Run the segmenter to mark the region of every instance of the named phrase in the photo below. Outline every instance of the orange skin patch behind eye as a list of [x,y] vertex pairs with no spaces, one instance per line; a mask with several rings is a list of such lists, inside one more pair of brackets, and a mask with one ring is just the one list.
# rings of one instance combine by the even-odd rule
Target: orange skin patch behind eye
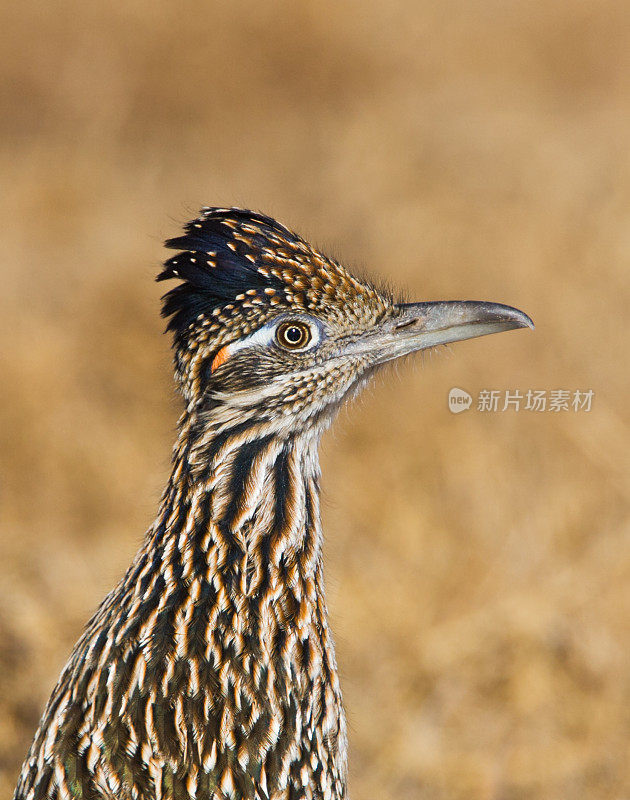
[[227,361],[229,354],[229,345],[225,345],[218,351],[213,360],[211,366],[211,373],[215,372],[221,365]]

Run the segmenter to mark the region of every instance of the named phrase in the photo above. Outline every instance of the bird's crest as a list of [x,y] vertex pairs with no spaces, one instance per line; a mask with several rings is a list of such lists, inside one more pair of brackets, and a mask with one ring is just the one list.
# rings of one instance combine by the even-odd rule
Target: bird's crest
[[185,225],[185,235],[167,240],[166,247],[181,251],[166,262],[157,280],[178,279],[182,282],[163,296],[162,315],[169,318],[168,329],[174,331],[176,345],[186,341],[189,345],[191,334],[201,328],[217,331],[222,325],[246,324],[256,316],[259,320],[279,310],[277,306],[313,313],[338,311],[351,316],[358,299],[377,298],[378,294],[372,287],[354,278],[338,263],[320,254],[298,235],[268,216],[237,208],[205,208],[197,219]]

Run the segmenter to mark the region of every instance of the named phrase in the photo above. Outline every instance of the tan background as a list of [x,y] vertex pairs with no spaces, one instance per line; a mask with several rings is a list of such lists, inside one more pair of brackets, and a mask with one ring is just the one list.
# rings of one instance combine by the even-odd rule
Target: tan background
[[[387,373],[341,419],[324,445],[328,591],[350,724],[352,798],[547,800],[628,798],[630,789],[630,553],[628,395],[630,220],[630,13],[627,2],[478,0],[230,3],[128,0],[124,3],[22,1],[4,6],[2,25],[1,269],[0,794],[9,796],[43,704],[84,621],[124,570],[152,518],[167,472],[178,403],[172,390],[168,344],[158,317],[159,287],[151,282],[164,255],[160,244],[203,204],[241,204],[275,215],[348,263],[385,277],[415,299],[476,298],[514,303],[534,316],[538,329],[461,344]],[[469,389],[595,389],[592,413],[448,413],[445,400],[452,385]]]

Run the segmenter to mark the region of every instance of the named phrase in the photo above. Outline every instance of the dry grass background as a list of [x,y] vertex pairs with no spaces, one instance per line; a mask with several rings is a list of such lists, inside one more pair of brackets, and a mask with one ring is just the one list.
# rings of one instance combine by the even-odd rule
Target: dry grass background
[[[470,342],[385,375],[339,422],[324,446],[328,591],[350,724],[352,797],[504,800],[630,797],[630,561],[628,371],[630,226],[630,14],[626,0],[506,2],[493,0],[207,3],[130,0],[122,4],[25,0],[3,7],[1,117],[1,289],[0,792],[9,797],[42,706],[84,621],[124,570],[152,517],[164,481],[178,408],[153,277],[163,256],[160,242],[203,204],[240,204],[273,213],[343,259],[402,286],[416,299],[476,297],[516,304],[534,316],[538,329]],[[448,414],[445,396],[454,384],[469,389],[595,389],[591,414]]]

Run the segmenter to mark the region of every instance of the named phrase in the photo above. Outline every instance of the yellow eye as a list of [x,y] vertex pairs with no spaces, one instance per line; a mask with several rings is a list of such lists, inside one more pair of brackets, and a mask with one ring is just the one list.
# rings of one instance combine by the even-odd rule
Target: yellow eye
[[298,321],[281,323],[276,330],[276,342],[285,349],[296,350],[302,349],[308,345],[312,337],[311,329],[306,323]]

